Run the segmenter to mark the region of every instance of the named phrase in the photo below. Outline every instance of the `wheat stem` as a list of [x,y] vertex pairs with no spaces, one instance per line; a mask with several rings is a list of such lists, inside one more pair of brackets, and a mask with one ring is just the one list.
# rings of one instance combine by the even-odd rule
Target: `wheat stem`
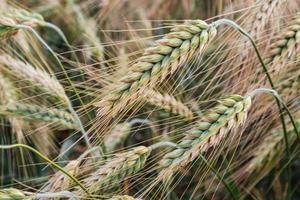
[[[28,30],[33,33],[36,37],[44,46],[53,56],[56,60],[61,68],[61,69],[65,75],[69,84],[70,84],[75,94],[83,107],[84,105],[84,104],[81,98],[66,71],[56,54],[48,45],[39,35],[32,27],[24,25],[16,25],[17,28],[24,29]],[[87,135],[87,133],[84,129],[80,120],[79,121],[79,125],[83,135],[88,148],[92,148],[89,139]],[[75,115],[77,119],[80,119],[76,112],[75,112],[73,108],[70,111]],[[72,106],[71,104],[70,107]]]
[[[221,19],[215,22],[214,22],[216,27],[220,26],[221,25],[229,25],[229,26],[234,28],[240,32],[243,35],[250,40],[250,41],[261,64],[269,82],[269,85],[270,83],[272,89],[276,91],[276,89],[271,77],[265,64],[255,43],[250,34],[248,33],[239,26],[239,25],[232,21],[227,19]],[[285,136],[287,133],[287,131],[283,113],[282,114],[280,102],[276,97],[276,103],[279,110],[280,116],[280,118]],[[289,112],[289,116],[292,121],[293,121],[293,117],[292,117]],[[295,128],[296,134],[299,135],[296,126]]]
[[15,144],[11,145],[0,145],[0,149],[4,149],[4,150],[8,149],[19,148],[24,148],[32,152],[42,159],[49,163],[52,166],[60,171],[71,179],[77,185],[85,192],[90,196],[90,195],[87,189],[73,176],[66,171],[61,167],[54,162],[52,161],[41,153],[35,149],[27,145],[23,144]]

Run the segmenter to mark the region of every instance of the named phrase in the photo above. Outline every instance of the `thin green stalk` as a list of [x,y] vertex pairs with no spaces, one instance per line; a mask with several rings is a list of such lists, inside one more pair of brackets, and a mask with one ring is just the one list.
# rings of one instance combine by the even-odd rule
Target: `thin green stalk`
[[233,184],[231,183],[228,184],[226,180],[224,180],[224,178],[219,174],[217,170],[215,170],[213,166],[201,155],[199,155],[199,157],[205,164],[217,177],[223,184],[226,188],[230,194],[232,198],[232,199],[236,200],[240,199],[240,195],[238,194],[236,195],[233,191],[231,186],[229,186]]
[[70,174],[61,167],[54,162],[52,161],[44,155],[35,149],[27,145],[23,144],[15,144],[11,145],[0,145],[0,149],[4,149],[4,150],[8,149],[19,148],[24,148],[31,151],[32,152],[50,164],[55,168],[60,171],[71,179],[75,183],[85,192],[90,196],[89,192],[88,191],[74,176]]
[[[56,60],[61,68],[61,69],[65,75],[69,84],[70,84],[73,89],[73,91],[82,105],[84,106],[84,104],[81,98],[73,84],[66,71],[56,54],[48,45],[39,35],[32,27],[24,25],[16,25],[17,28],[25,29],[28,30],[33,33],[36,37],[44,46],[53,56]],[[73,108],[71,104],[71,102],[69,102],[69,108],[70,112],[72,112],[77,119],[78,122],[84,138],[88,148],[92,148],[88,137],[86,131],[85,131],[78,115]]]
[[[41,24],[41,25],[52,29],[57,32],[57,33],[62,39],[67,46],[71,51],[72,55],[74,58],[77,64],[79,64],[79,60],[73,48],[66,38],[64,33],[62,32],[60,28],[53,24],[48,22],[44,22],[42,23]],[[81,75],[83,78],[82,74]]]
[[[248,33],[239,26],[239,25],[232,21],[227,19],[220,19],[213,23],[216,27],[220,26],[221,25],[227,25],[237,30],[243,35],[247,38],[248,38],[251,43],[260,62],[266,75],[271,87],[275,92],[276,90],[276,89],[271,77],[265,64],[255,43],[250,34]],[[284,134],[287,135],[287,131],[283,113],[282,114],[280,102],[276,97],[276,103],[278,107],[280,115],[281,122],[283,127]],[[295,123],[295,121],[289,110],[285,104],[284,107],[288,113],[288,115],[292,123],[298,138],[299,140],[299,133]]]

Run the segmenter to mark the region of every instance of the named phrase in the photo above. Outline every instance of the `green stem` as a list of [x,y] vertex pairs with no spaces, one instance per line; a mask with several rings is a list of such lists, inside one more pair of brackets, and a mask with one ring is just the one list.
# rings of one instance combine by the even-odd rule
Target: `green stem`
[[[68,41],[65,35],[61,30],[60,28],[53,24],[48,22],[41,22],[43,23],[39,23],[43,26],[53,29],[62,39],[67,46],[71,51],[72,55],[74,58],[78,66],[79,66],[79,60],[73,48],[69,42]],[[84,81],[83,75],[82,72],[81,75],[81,76]],[[79,71],[81,72],[81,70]]]
[[20,148],[24,148],[31,151],[32,152],[38,156],[42,159],[51,164],[51,166],[52,166],[60,171],[67,176],[73,181],[85,192],[89,195],[90,195],[88,191],[74,176],[70,174],[61,167],[54,162],[52,161],[44,155],[35,149],[27,145],[23,144],[14,144],[12,145],[0,145],[0,149],[5,149]]
[[[232,21],[227,19],[220,19],[213,23],[213,25],[215,25],[217,27],[221,25],[227,25],[237,30],[243,35],[247,38],[248,38],[251,43],[260,62],[266,75],[271,87],[275,92],[276,90],[276,89],[271,77],[265,64],[255,43],[250,34],[248,33],[239,26],[239,25]],[[285,126],[284,116],[281,110],[281,107],[280,102],[276,97],[276,103],[278,107],[280,115],[280,119],[283,127],[283,130],[286,138],[287,133],[286,124]],[[284,104],[284,108],[287,110],[288,114],[289,117],[293,125],[295,132],[297,134],[298,140],[299,138],[299,133],[295,123],[295,121],[293,117],[289,111],[288,107]]]
[[201,155],[199,155],[199,157],[205,164],[217,177],[223,184],[229,192],[232,198],[232,199],[236,200],[240,199],[239,195],[235,195],[233,191],[232,192],[232,188],[229,185],[224,179],[218,172],[219,171],[215,170],[213,166]]
[[[69,84],[70,84],[73,89],[73,91],[82,105],[84,106],[84,104],[81,98],[73,84],[66,71],[56,54],[48,45],[39,35],[32,27],[24,25],[16,25],[17,28],[25,29],[28,30],[33,33],[36,37],[44,46],[53,56],[56,60],[61,68],[61,69],[65,75]],[[71,113],[73,113],[74,117],[76,117],[77,120],[79,125],[88,148],[92,148],[88,137],[86,131],[85,131],[78,115],[73,108],[70,101],[69,104],[69,108]]]

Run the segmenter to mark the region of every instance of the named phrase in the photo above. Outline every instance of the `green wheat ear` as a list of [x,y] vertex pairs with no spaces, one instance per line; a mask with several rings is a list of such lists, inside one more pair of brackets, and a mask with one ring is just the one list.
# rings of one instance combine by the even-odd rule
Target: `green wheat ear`
[[231,95],[218,100],[218,104],[214,107],[208,110],[204,116],[199,120],[194,128],[186,133],[184,134],[186,135],[179,143],[180,148],[174,150],[164,155],[162,159],[159,164],[161,169],[161,171],[158,178],[168,182],[172,176],[179,168],[184,167],[198,157],[201,153],[206,152],[209,148],[217,146],[224,138],[228,136],[228,132],[244,122],[247,116],[247,112],[251,105],[251,98],[238,95]]
[[25,195],[24,192],[15,188],[6,188],[8,189],[4,189],[0,190],[0,199],[5,200],[31,200],[31,198]]
[[115,154],[115,158],[108,160],[107,163],[102,166],[89,177],[84,180],[84,184],[91,194],[98,194],[113,187],[117,185],[127,177],[136,173],[144,167],[145,163],[151,152],[151,148],[143,146],[139,146],[132,149],[125,153]]
[[109,199],[110,200],[140,200],[138,199],[137,199],[131,196],[125,195],[116,195],[118,196],[114,196]]
[[130,67],[130,71],[121,79],[119,84],[108,94],[104,98],[98,105],[100,108],[99,115],[111,112],[115,114],[121,111],[126,103],[130,98],[132,101],[145,86],[150,89],[167,78],[168,75],[173,73],[194,54],[198,52],[202,52],[203,50],[210,42],[215,37],[217,32],[215,26],[210,26],[205,22],[201,20],[191,20],[176,26],[168,33],[161,39],[156,41],[156,45],[145,49],[144,54]]

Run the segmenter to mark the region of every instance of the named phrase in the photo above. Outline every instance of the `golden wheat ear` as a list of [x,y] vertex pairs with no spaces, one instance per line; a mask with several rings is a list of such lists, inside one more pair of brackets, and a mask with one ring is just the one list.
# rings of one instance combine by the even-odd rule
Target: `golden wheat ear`
[[[66,190],[70,189],[73,184],[73,182],[65,176],[62,172],[59,171],[55,173],[47,183],[47,184],[43,190],[46,192],[57,192]],[[78,173],[79,175],[79,168],[80,162],[76,160],[70,160],[67,165],[64,167],[65,171],[72,175],[72,176],[77,177]]]
[[178,116],[188,121],[191,121],[194,117],[194,115],[192,111],[182,102],[176,99],[175,97],[168,94],[167,93],[163,94],[154,90],[148,89],[150,90],[145,89],[143,92],[145,101],[152,105],[162,109],[168,112]]

